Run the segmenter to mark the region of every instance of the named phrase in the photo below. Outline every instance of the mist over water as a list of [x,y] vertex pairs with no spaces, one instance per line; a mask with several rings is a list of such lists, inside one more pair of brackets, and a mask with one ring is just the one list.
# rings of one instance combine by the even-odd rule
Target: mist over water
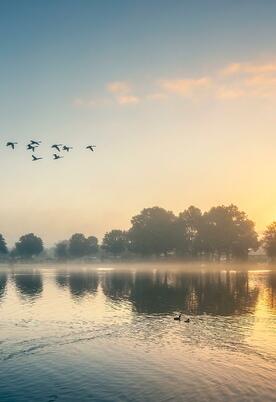
[[[274,386],[276,379],[275,365],[276,361],[276,271],[257,271],[255,265],[246,270],[237,266],[235,271],[230,271],[187,266],[183,269],[154,265],[146,269],[129,264],[123,269],[118,267],[88,266],[71,267],[63,265],[54,267],[32,266],[0,268],[0,389],[1,401],[129,401],[208,401],[271,401],[275,400]],[[183,320],[177,323],[173,318],[179,312],[183,313]],[[183,322],[186,317],[190,317],[190,323]]]

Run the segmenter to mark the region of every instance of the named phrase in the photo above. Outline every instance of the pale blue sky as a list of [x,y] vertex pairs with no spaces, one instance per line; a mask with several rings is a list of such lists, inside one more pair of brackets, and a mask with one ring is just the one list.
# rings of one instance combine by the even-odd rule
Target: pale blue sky
[[[276,1],[247,0],[231,1],[75,1],[26,1],[2,1],[0,5],[0,132],[1,190],[0,229],[11,245],[22,233],[33,231],[42,236],[49,245],[78,231],[99,236],[112,228],[127,228],[131,217],[144,207],[160,205],[177,213],[193,203],[204,209],[219,203],[237,202],[256,221],[260,230],[276,217],[276,193],[272,186],[275,174],[274,152],[275,148],[276,50]],[[48,158],[34,165],[24,148],[27,141],[34,137],[42,140],[41,155]],[[75,151],[60,161],[52,161],[49,146],[52,142],[72,144]],[[19,141],[19,146],[15,153],[5,148],[8,139]],[[97,152],[90,154],[83,149],[88,142],[97,144]]]

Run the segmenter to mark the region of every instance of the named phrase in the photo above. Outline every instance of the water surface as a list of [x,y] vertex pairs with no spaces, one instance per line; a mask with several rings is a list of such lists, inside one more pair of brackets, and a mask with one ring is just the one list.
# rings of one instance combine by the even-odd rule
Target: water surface
[[[211,401],[275,401],[276,325],[276,271],[241,270],[229,271],[189,267],[184,270],[149,267],[145,270],[134,266],[122,269],[118,268],[81,265],[77,267],[62,266],[50,267],[29,266],[0,268],[0,402],[11,401]],[[180,311],[191,320],[189,324],[173,321],[174,315]]]

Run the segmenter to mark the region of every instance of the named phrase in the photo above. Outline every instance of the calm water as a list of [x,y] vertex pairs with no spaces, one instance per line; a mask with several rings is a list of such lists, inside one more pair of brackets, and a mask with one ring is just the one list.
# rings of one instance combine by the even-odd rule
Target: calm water
[[[276,271],[240,271],[222,272],[191,268],[185,271],[148,268],[145,272],[141,268],[117,269],[82,267],[77,268],[57,267],[28,267],[0,268],[0,401],[173,401],[275,401],[276,371]],[[172,320],[178,311],[182,311],[192,319],[189,324]]]

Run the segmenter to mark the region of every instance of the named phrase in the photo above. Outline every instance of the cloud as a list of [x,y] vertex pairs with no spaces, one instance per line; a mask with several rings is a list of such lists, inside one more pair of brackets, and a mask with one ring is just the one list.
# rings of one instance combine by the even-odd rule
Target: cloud
[[185,96],[190,96],[200,91],[210,87],[212,82],[209,77],[203,77],[196,79],[185,79],[187,78],[179,79],[171,79],[161,80],[159,84],[160,87],[164,92],[174,94]]
[[235,75],[240,74],[259,74],[276,73],[276,62],[272,62],[272,63],[261,64],[245,63],[232,63],[227,66],[221,70],[221,74],[227,76]]
[[244,96],[245,95],[245,91],[239,88],[234,88],[228,87],[230,88],[224,87],[219,87],[216,92],[216,96],[218,99],[225,100],[232,100],[240,98]]
[[116,97],[118,104],[123,105],[131,104],[135,104],[139,103],[140,99],[136,96],[132,95],[120,95]]
[[111,93],[113,95],[113,99],[117,104],[122,105],[132,105],[136,104],[140,102],[140,98],[132,93],[132,87],[130,83],[126,81],[112,81],[114,82],[109,82],[106,86],[107,91]]
[[276,98],[276,61],[272,60],[265,63],[230,63],[223,68],[199,77],[191,78],[185,76],[176,78],[174,77],[169,77],[158,80],[158,76],[154,81],[148,82],[141,81],[138,94],[134,92],[132,83],[126,80],[118,81],[111,81],[105,84],[105,93],[94,98],[88,98],[78,97],[73,101],[73,105],[78,108],[92,108],[96,106],[112,105],[116,104],[122,106],[133,105],[149,100],[153,102],[158,102],[175,97],[181,97],[189,99],[199,99],[202,97],[215,100],[224,101],[234,101],[243,98]]
[[106,86],[108,92],[115,94],[126,94],[131,92],[131,85],[126,81],[112,81],[114,82],[109,82]]

